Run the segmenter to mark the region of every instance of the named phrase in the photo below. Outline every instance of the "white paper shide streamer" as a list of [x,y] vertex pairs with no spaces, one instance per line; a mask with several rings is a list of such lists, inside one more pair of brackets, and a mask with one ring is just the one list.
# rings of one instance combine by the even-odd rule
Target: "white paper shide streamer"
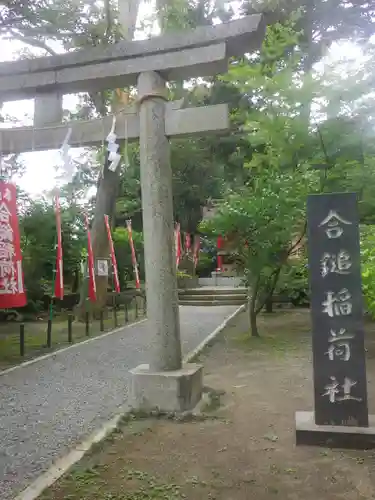
[[75,169],[75,165],[72,159],[70,152],[70,147],[69,142],[73,129],[69,128],[62,144],[59,151],[63,164],[62,166],[63,172],[60,178],[62,181],[69,182],[73,179]]
[[116,116],[113,117],[112,127],[106,139],[108,144],[107,149],[109,154],[108,159],[109,164],[108,169],[113,172],[115,172],[121,160],[121,156],[118,152],[119,146],[120,145],[116,143],[117,137],[115,133],[116,120]]

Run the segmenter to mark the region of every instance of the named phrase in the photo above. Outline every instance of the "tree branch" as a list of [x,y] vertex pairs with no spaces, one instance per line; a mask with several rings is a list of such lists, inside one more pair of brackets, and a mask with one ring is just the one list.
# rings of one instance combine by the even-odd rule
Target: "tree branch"
[[44,42],[40,40],[29,37],[27,37],[16,32],[12,29],[10,29],[9,32],[12,36],[13,38],[22,42],[28,45],[42,49],[49,53],[51,55],[57,55],[57,53],[52,49]]
[[302,232],[299,238],[297,239],[295,243],[293,243],[287,252],[287,257],[294,251],[301,242],[306,233],[307,227],[307,221],[305,220]]
[[283,264],[282,262],[278,267],[279,268],[275,269],[270,277],[270,281],[272,278],[271,284],[260,305],[256,308],[255,313],[257,315],[259,314],[265,305],[267,301],[271,298],[273,294],[280,274]]

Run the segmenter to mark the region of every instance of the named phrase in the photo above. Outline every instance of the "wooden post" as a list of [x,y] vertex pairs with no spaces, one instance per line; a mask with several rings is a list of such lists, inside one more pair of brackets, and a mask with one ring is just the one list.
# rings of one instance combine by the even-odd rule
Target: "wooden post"
[[24,357],[25,353],[25,327],[24,323],[21,323],[20,326],[20,356],[23,357]]
[[103,310],[100,310],[100,332],[104,332],[104,314]]
[[50,348],[51,348],[52,344],[52,319],[50,318],[48,319],[47,328],[47,347]]
[[90,335],[90,320],[89,313],[87,310],[85,313],[85,333],[87,337]]
[[73,342],[72,332],[73,316],[74,315],[70,314],[68,316],[68,342],[71,343]]

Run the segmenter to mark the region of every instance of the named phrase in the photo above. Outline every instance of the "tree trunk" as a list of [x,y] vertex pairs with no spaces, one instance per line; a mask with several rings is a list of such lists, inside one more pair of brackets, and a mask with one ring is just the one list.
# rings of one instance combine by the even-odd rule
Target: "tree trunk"
[[[116,200],[118,195],[120,171],[120,164],[117,168],[115,172],[109,171],[108,167],[107,154],[103,170],[103,174],[98,183],[94,216],[91,234],[94,259],[109,259],[110,252],[104,218],[104,214],[108,215],[112,223],[115,214]],[[139,6],[139,0],[120,0],[119,4],[121,28],[125,38],[129,40],[133,38]],[[97,300],[92,310],[96,313],[106,305],[108,284],[108,277],[100,277],[96,276],[96,288]],[[82,283],[80,301],[77,307],[77,314],[82,318],[86,309],[87,283]],[[120,98],[121,102],[113,102],[112,112],[115,113],[123,106],[127,104],[127,96]],[[107,112],[103,99],[96,104],[97,111],[103,115]]]
[[257,317],[256,304],[259,287],[260,279],[260,275],[258,275],[256,279],[249,285],[248,304],[249,322],[250,328],[250,332],[252,337],[260,337],[259,332],[257,326]]
[[[120,167],[114,172],[108,170],[108,162],[106,161],[103,171],[103,175],[100,179],[97,192],[93,223],[91,232],[93,252],[95,261],[102,259],[108,260],[110,252],[104,218],[104,214],[107,214],[112,221],[115,211],[116,199],[118,194]],[[92,309],[95,315],[106,306],[108,282],[108,277],[100,276],[96,276],[96,291],[97,299]],[[81,288],[81,294],[80,301],[77,307],[77,313],[79,317],[83,317],[86,310],[86,301],[87,287],[85,282]]]
[[271,296],[268,297],[265,303],[265,309],[266,313],[273,313],[273,306],[272,293]]
[[256,312],[255,310],[250,308],[249,314],[250,324],[251,336],[254,337],[260,337],[257,325],[257,317]]

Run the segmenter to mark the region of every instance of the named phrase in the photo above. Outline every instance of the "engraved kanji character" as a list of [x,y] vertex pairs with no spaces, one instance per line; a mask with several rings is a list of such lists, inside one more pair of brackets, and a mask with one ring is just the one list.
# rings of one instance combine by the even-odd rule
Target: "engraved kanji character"
[[338,254],[324,253],[321,259],[321,274],[323,278],[330,273],[334,273],[344,275],[349,274],[349,270],[352,265],[350,254],[345,250],[340,250]]
[[347,361],[350,359],[351,353],[350,348],[350,344],[347,342],[343,342],[341,343],[335,344],[331,344],[328,349],[328,351],[324,354],[328,354],[329,360],[332,361],[337,358],[341,361]]
[[352,308],[351,295],[347,289],[343,289],[339,292],[335,293],[331,291],[326,292],[327,299],[322,302],[323,309],[322,312],[327,313],[329,317],[342,316],[346,316],[351,314]]
[[337,212],[333,210],[330,210],[327,216],[319,225],[319,227],[328,226],[324,229],[329,239],[334,239],[339,237],[343,234],[344,230],[342,225],[351,225],[352,223],[339,216]]
[[331,343],[343,341],[350,340],[354,338],[354,334],[347,333],[345,328],[341,328],[338,332],[332,329],[330,331],[330,335],[327,342]]
[[337,400],[340,401],[350,400],[354,400],[359,402],[362,401],[362,398],[359,398],[351,396],[351,388],[356,385],[357,385],[357,381],[353,381],[349,378],[345,376],[344,383],[341,387],[343,388],[344,396],[342,397],[338,397]]
[[340,392],[338,388],[339,384],[336,378],[337,377],[331,376],[330,379],[331,379],[331,383],[326,385],[324,388],[326,392],[321,395],[324,396],[328,396],[329,398],[330,403],[335,403],[336,401],[336,395]]

